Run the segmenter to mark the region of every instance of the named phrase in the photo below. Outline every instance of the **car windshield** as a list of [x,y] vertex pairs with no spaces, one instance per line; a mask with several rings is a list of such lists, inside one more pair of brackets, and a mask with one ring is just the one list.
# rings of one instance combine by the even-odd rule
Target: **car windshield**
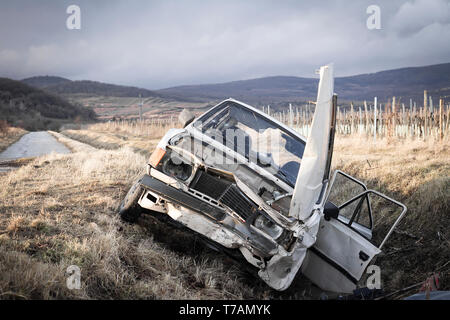
[[243,106],[233,102],[226,102],[207,113],[194,123],[194,126],[208,136],[220,142],[243,156],[248,160],[265,168],[292,186],[296,185],[295,184],[304,150],[305,142],[274,122],[268,118]]

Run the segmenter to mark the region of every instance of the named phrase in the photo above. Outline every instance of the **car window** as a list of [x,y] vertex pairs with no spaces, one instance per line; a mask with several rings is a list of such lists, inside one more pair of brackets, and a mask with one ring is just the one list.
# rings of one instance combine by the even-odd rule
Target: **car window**
[[217,110],[213,115],[207,114],[209,118],[204,122],[200,121],[206,118],[201,117],[194,125],[205,134],[218,141],[245,157],[250,161],[268,169],[292,186],[296,185],[295,184],[304,150],[305,144],[302,140],[294,136],[283,128],[258,113],[239,105],[235,103],[227,103]]
[[344,175],[338,174],[335,178],[327,200],[330,201],[340,208],[339,214],[342,219],[339,219],[347,223],[353,218],[353,223],[356,223],[370,229],[372,227],[371,218],[370,220],[371,215],[369,207],[369,201],[367,197],[355,201],[343,206],[346,202],[355,197],[366,190],[364,186],[355,182]]

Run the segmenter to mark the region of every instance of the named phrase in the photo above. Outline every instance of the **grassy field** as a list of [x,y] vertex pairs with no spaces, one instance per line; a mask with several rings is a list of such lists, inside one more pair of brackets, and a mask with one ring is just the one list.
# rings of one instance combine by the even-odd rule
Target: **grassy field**
[[10,145],[21,138],[27,131],[23,129],[20,128],[10,127],[6,124],[2,126],[0,123],[0,152],[4,150]]
[[[310,283],[300,277],[288,291],[281,293],[272,290],[238,263],[223,254],[216,253],[203,245],[194,235],[159,222],[150,216],[145,216],[136,224],[130,225],[117,218],[116,208],[134,180],[142,174],[149,154],[168,127],[159,127],[141,130],[131,127],[112,128],[101,123],[81,130],[67,130],[55,135],[72,150],[73,154],[44,156],[12,172],[3,174],[0,180],[0,298],[47,298],[126,299],[137,298],[160,299],[310,299],[313,288]],[[381,267],[383,286],[388,292],[423,281],[433,272],[440,271],[443,289],[450,289],[449,263],[450,259],[449,204],[448,194],[450,181],[449,144],[417,141],[378,141],[375,145],[363,139],[337,137],[333,166],[354,175],[373,187],[405,203],[408,207],[407,216],[385,248],[385,253],[376,262]],[[70,265],[77,265],[82,269],[81,290],[67,290],[65,269]]]
[[99,124],[91,125],[87,128],[82,130],[66,130],[62,131],[62,134],[70,138],[93,146],[96,148],[110,150],[114,150],[125,147],[129,147],[135,152],[139,153],[146,156],[150,155],[159,140],[170,127],[169,125],[154,126],[150,126],[147,128],[136,127],[129,125],[123,125],[115,127],[110,126],[106,123],[101,123]]
[[[450,214],[450,199],[448,195],[450,190],[450,145],[448,140],[441,143],[430,140],[426,142],[418,140],[402,140],[380,141],[375,144],[369,141],[352,138],[344,138],[338,136],[336,140],[334,159],[334,166],[366,182],[368,187],[382,192],[405,204],[408,208],[406,215],[386,244],[383,255],[379,257],[376,263],[381,267],[384,286],[391,290],[403,288],[410,284],[418,283],[434,272],[440,272],[442,288],[450,289]],[[384,222],[390,226],[394,219],[388,219]],[[375,222],[379,217],[375,211],[374,216]]]
[[[94,299],[259,299],[283,297],[305,298],[307,288],[302,286],[302,291],[293,289],[281,294],[272,290],[229,257],[219,254],[204,246],[197,237],[161,223],[149,216],[145,216],[135,225],[124,223],[118,218],[116,208],[133,181],[143,173],[147,158],[135,152],[129,147],[121,147],[116,150],[96,149],[60,135],[54,134],[74,152],[67,155],[53,154],[39,158],[15,171],[3,174],[0,180],[0,299],[62,299],[71,298]],[[69,290],[66,286],[66,268],[74,264],[81,268],[81,290]]]
[[142,101],[142,113],[145,118],[169,118],[173,115],[175,118],[181,110],[185,108],[193,110],[193,111],[204,110],[210,105],[207,103],[180,101],[169,99],[154,97],[150,97],[141,99],[136,97],[95,96],[83,94],[70,94],[68,95],[64,95],[70,102],[78,103],[95,111],[99,118],[104,120],[113,118],[134,119],[139,118],[139,108]]

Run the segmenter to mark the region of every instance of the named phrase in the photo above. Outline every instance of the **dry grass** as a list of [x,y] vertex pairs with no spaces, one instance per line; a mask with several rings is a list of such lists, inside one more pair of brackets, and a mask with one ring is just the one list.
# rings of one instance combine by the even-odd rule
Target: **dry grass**
[[150,137],[154,139],[162,137],[168,129],[180,127],[179,121],[162,120],[164,119],[148,120],[149,119],[141,121],[112,121],[87,125],[86,129],[93,132],[106,133],[115,133],[127,138],[132,137]]
[[65,130],[61,133],[68,137],[88,144],[100,149],[114,150],[123,147],[130,147],[134,151],[147,156],[152,152],[154,147],[169,128],[173,128],[173,123],[145,124],[140,124],[136,122],[110,122],[106,123],[100,123],[87,126],[85,130]]
[[[407,214],[384,248],[385,254],[379,257],[377,262],[382,268],[382,275],[385,287],[389,289],[399,289],[424,280],[430,274],[434,272],[441,272],[441,282],[443,288],[450,289],[450,267],[448,263],[450,259],[450,200],[449,196],[450,188],[450,145],[449,141],[439,142],[430,139],[426,142],[419,140],[381,140],[376,143],[363,139],[346,138],[339,136],[336,140],[333,163],[335,167],[357,177],[367,183],[368,187],[382,192],[404,203],[408,208]],[[383,222],[391,225],[396,216],[388,218]],[[374,220],[381,219],[380,213],[374,212]]]
[[[54,154],[39,158],[14,171],[2,175],[0,182],[0,298],[53,299],[79,298],[86,299],[227,299],[308,298],[312,286],[307,282],[299,280],[287,292],[279,293],[272,290],[256,277],[249,275],[240,265],[223,254],[217,254],[200,243],[197,237],[162,223],[150,216],[145,216],[135,225],[124,223],[116,216],[116,207],[134,179],[142,174],[147,158],[135,150],[151,150],[166,130],[156,130],[151,140],[145,135],[131,135],[125,131],[113,132],[99,124],[87,130],[70,130],[63,133],[98,147],[110,144],[110,150],[99,150],[53,133],[75,153],[67,155]],[[356,176],[375,188],[405,203],[409,210],[400,230],[406,233],[395,234],[385,249],[386,254],[376,261],[382,268],[383,286],[391,291],[424,280],[429,273],[438,270],[442,272],[441,282],[446,289],[450,289],[448,267],[438,269],[450,260],[449,239],[449,152],[448,144],[438,145],[431,142],[424,143],[419,141],[393,142],[379,141],[376,145],[359,140],[337,137],[333,166]],[[78,265],[81,269],[82,290],[69,290],[66,286],[66,270],[69,265]]]
[[[2,176],[0,190],[0,298],[53,299],[79,298],[84,299],[218,299],[267,298],[279,295],[254,277],[249,275],[234,261],[221,254],[217,254],[200,243],[197,237],[161,223],[149,216],[143,217],[138,224],[133,225],[122,222],[117,216],[116,207],[134,179],[142,174],[146,158],[125,147],[117,150],[76,149],[83,146],[73,143],[69,145],[75,153],[66,155],[53,154],[39,158],[30,163]],[[66,268],[74,264],[81,268],[81,290],[70,290],[66,288]]]
[[[393,234],[384,249],[385,254],[380,256],[376,262],[382,266],[384,286],[388,290],[399,289],[413,283],[423,281],[428,274],[437,271],[441,272],[441,282],[445,288],[450,288],[449,264],[445,265],[450,259],[450,233],[448,227],[450,223],[449,209],[450,201],[448,196],[450,189],[450,141],[439,142],[429,138],[426,142],[414,139],[378,139],[375,144],[364,136],[351,137],[339,135],[336,138],[333,166],[355,176],[366,183],[368,187],[382,192],[406,204],[408,212],[398,228],[398,232]],[[72,137],[78,134],[82,141],[92,143],[92,137],[97,135],[101,139],[110,139],[112,127],[103,124],[94,126],[89,130],[70,132]],[[390,212],[375,212],[374,221],[383,221],[377,227],[384,232],[398,215],[386,215]],[[134,139],[146,140],[145,134],[139,134],[127,140],[132,147]],[[158,132],[155,144],[163,134],[164,130],[149,129]],[[402,281],[398,281],[399,269],[403,273]],[[122,128],[122,134],[126,135],[130,128]]]
[[0,137],[0,152],[4,150],[11,144],[20,139],[27,131],[23,129],[14,127],[10,127],[8,126],[1,130]]

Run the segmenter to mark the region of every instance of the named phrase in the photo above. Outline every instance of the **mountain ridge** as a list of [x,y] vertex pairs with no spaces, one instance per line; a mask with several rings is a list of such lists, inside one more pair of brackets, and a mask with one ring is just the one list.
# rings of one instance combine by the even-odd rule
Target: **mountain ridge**
[[[49,92],[64,96],[80,94],[95,96],[136,97],[140,95],[144,98],[151,97],[161,98],[178,101],[202,103],[214,103],[230,97],[257,105],[271,104],[275,106],[284,105],[291,102],[300,103],[316,99],[318,78],[312,78],[292,76],[276,76],[272,76],[243,80],[236,80],[228,82],[192,85],[185,85],[156,90],[150,90],[138,87],[118,85],[88,80],[77,80],[73,81],[62,77],[46,76],[40,76],[23,79],[22,81]],[[442,97],[446,98],[450,97],[450,62],[432,65],[400,68],[335,78],[335,91],[342,103],[357,102],[365,100],[371,100],[376,96],[380,102],[385,102],[395,96],[404,101],[411,99],[418,102],[423,101],[423,90],[428,90],[429,94],[437,98]]]
[[[419,101],[423,94],[423,90],[427,90],[433,94],[444,97],[450,96],[450,63],[402,68],[335,78],[335,91],[341,100],[354,101],[370,100],[377,96],[379,101],[386,100],[394,96],[402,97]],[[316,98],[318,79],[292,76],[270,76],[260,78],[232,81],[223,83],[191,85],[171,87],[159,90],[157,92],[180,99],[187,97],[192,99],[196,97],[199,101],[232,97],[255,103],[272,103],[304,101]]]
[[49,92],[61,95],[74,94],[99,95],[121,97],[129,97],[133,96],[136,97],[140,95],[144,98],[149,97],[160,97],[161,95],[153,91],[147,89],[130,86],[125,86],[89,80],[72,80],[65,78],[54,76],[36,76],[28,78],[22,79],[21,82]]

